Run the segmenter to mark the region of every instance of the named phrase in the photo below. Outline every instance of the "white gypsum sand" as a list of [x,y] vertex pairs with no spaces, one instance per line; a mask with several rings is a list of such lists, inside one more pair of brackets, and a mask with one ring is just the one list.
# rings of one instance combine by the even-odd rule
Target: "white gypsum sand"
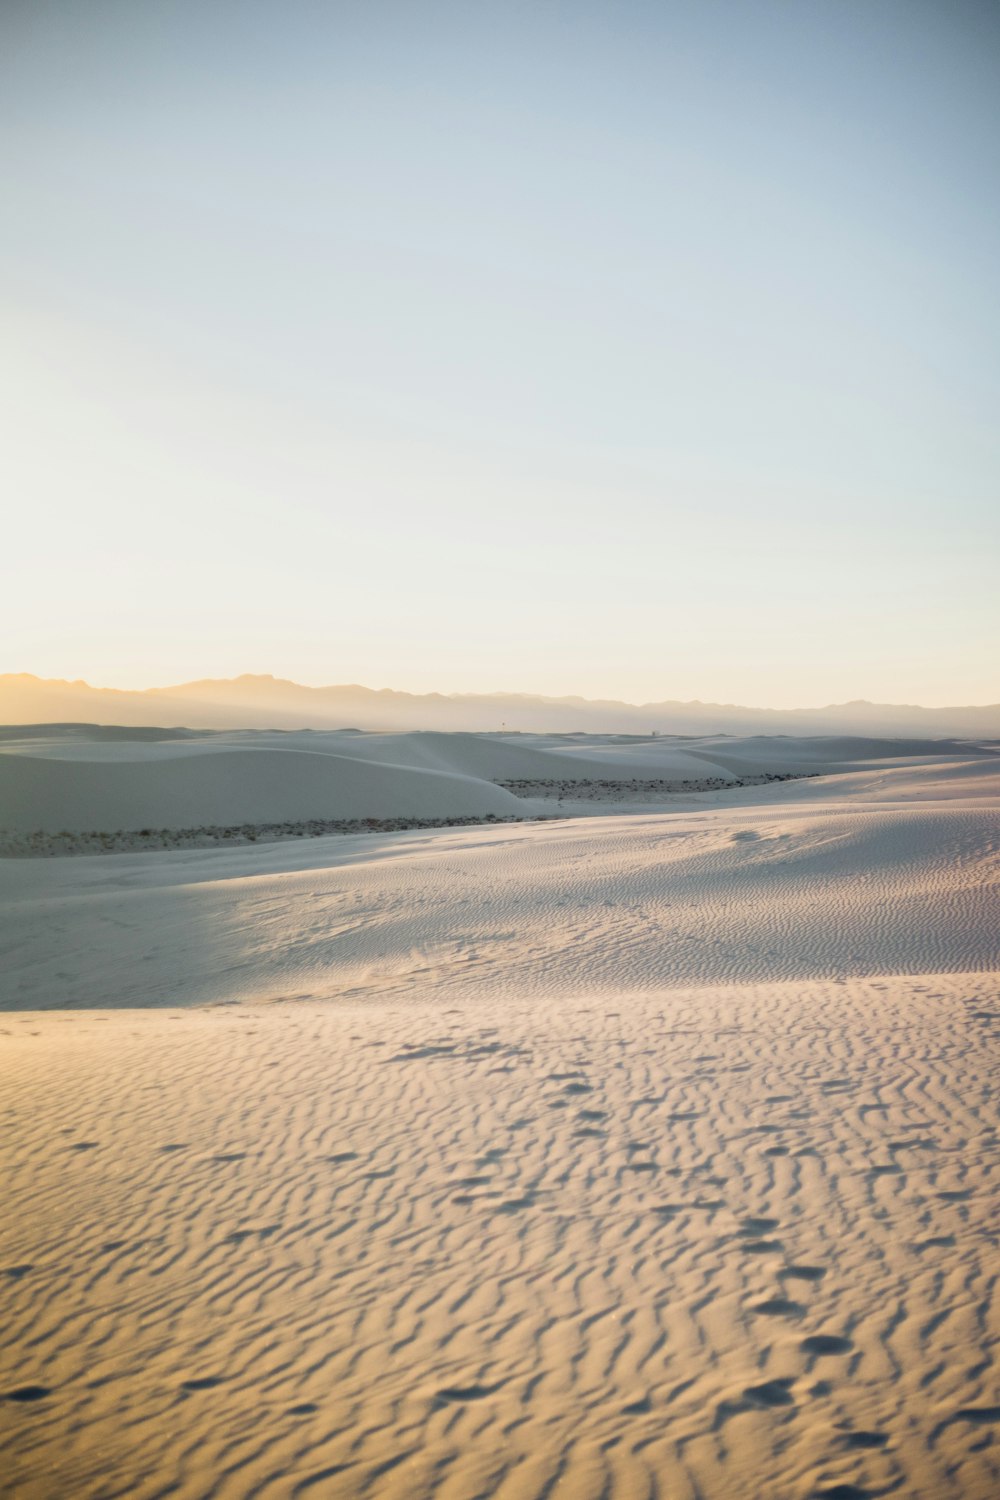
[[576,786],[582,812],[594,812],[593,802],[632,807],[646,796],[652,806],[682,793],[862,767],[878,773],[895,766],[932,762],[977,773],[994,758],[989,747],[953,742],[751,736],[686,737],[493,735],[425,733],[363,734],[353,731],[204,733],[117,729],[92,726],[8,728],[0,739],[0,847],[5,853],[32,837],[121,838],[147,831],[193,837],[201,830],[323,822],[405,819],[417,824],[450,819],[551,816],[553,799],[572,811]]
[[[612,802],[560,821],[325,838],[257,847],[1,862],[5,1215],[0,1230],[6,1320],[0,1378],[5,1481],[13,1495],[250,1496],[628,1497],[993,1496],[1000,1485],[1000,1307],[997,1302],[998,760],[974,747],[841,745],[777,740],[770,766],[753,740],[693,747],[730,777],[813,768],[820,778],[681,795],[623,816]],[[674,775],[670,746],[636,742],[428,744],[448,736],[376,736],[355,764],[478,781],[565,778],[567,759],[585,779]],[[122,761],[132,766],[192,763],[298,752],[228,747]]]

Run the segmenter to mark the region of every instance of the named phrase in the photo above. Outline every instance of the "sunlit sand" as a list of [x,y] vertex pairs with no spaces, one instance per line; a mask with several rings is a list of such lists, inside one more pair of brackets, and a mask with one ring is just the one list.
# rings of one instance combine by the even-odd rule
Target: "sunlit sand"
[[[338,787],[329,817],[515,815],[528,821],[77,857],[0,859],[4,1213],[0,1225],[4,1329],[0,1381],[4,1492],[16,1496],[345,1496],[604,1500],[628,1497],[991,1497],[1000,1489],[997,1261],[998,813],[1000,759],[987,747],[750,740],[667,744],[436,735],[310,738],[314,743],[69,749],[53,740],[0,760],[0,817],[41,787],[23,826],[131,833],[188,798],[199,827],[317,815],[316,789]],[[574,781],[633,780],[633,793],[573,795]],[[655,779],[730,784],[651,795]]]

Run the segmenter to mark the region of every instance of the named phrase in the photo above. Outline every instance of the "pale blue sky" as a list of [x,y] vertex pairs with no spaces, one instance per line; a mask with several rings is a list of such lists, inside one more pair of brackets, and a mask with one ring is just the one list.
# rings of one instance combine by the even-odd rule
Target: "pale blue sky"
[[968,0],[749,0],[598,4],[262,3],[7,0],[0,12],[0,165],[3,171],[0,388],[8,429],[0,456],[10,515],[0,591],[1,667],[125,687],[247,671],[420,690],[519,689],[641,699],[684,697],[784,705],[858,697],[940,703],[997,700],[997,545],[1000,462],[1000,6]]

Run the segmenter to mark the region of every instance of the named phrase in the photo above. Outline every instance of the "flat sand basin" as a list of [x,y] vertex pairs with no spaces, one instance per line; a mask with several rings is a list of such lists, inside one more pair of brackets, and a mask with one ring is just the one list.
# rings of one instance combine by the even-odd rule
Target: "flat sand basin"
[[3,1025],[0,1421],[4,1494],[19,1497],[438,1497],[442,1500],[643,1497],[988,1497],[1000,1493],[997,1066],[1000,1012],[995,973],[783,983],[502,1004],[231,1005],[183,1010],[10,1013]]

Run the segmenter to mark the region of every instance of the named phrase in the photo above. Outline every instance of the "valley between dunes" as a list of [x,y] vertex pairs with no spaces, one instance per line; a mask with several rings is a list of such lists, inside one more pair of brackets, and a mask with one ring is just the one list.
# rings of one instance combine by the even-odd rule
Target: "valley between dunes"
[[[7,828],[43,830],[48,797],[63,798],[52,830],[140,830],[156,807],[176,828],[326,816],[561,816],[533,821],[49,858],[1,858],[0,1105],[4,1213],[0,1225],[0,1491],[15,1497],[348,1497],[529,1500],[858,1500],[877,1495],[975,1500],[1000,1493],[1000,1140],[998,1136],[1000,759],[991,745],[773,740],[670,742],[459,735],[333,737],[307,751],[288,740],[91,741],[40,734],[0,758],[0,816]],[[761,773],[810,778],[741,786]],[[689,785],[653,798],[655,779]]]

